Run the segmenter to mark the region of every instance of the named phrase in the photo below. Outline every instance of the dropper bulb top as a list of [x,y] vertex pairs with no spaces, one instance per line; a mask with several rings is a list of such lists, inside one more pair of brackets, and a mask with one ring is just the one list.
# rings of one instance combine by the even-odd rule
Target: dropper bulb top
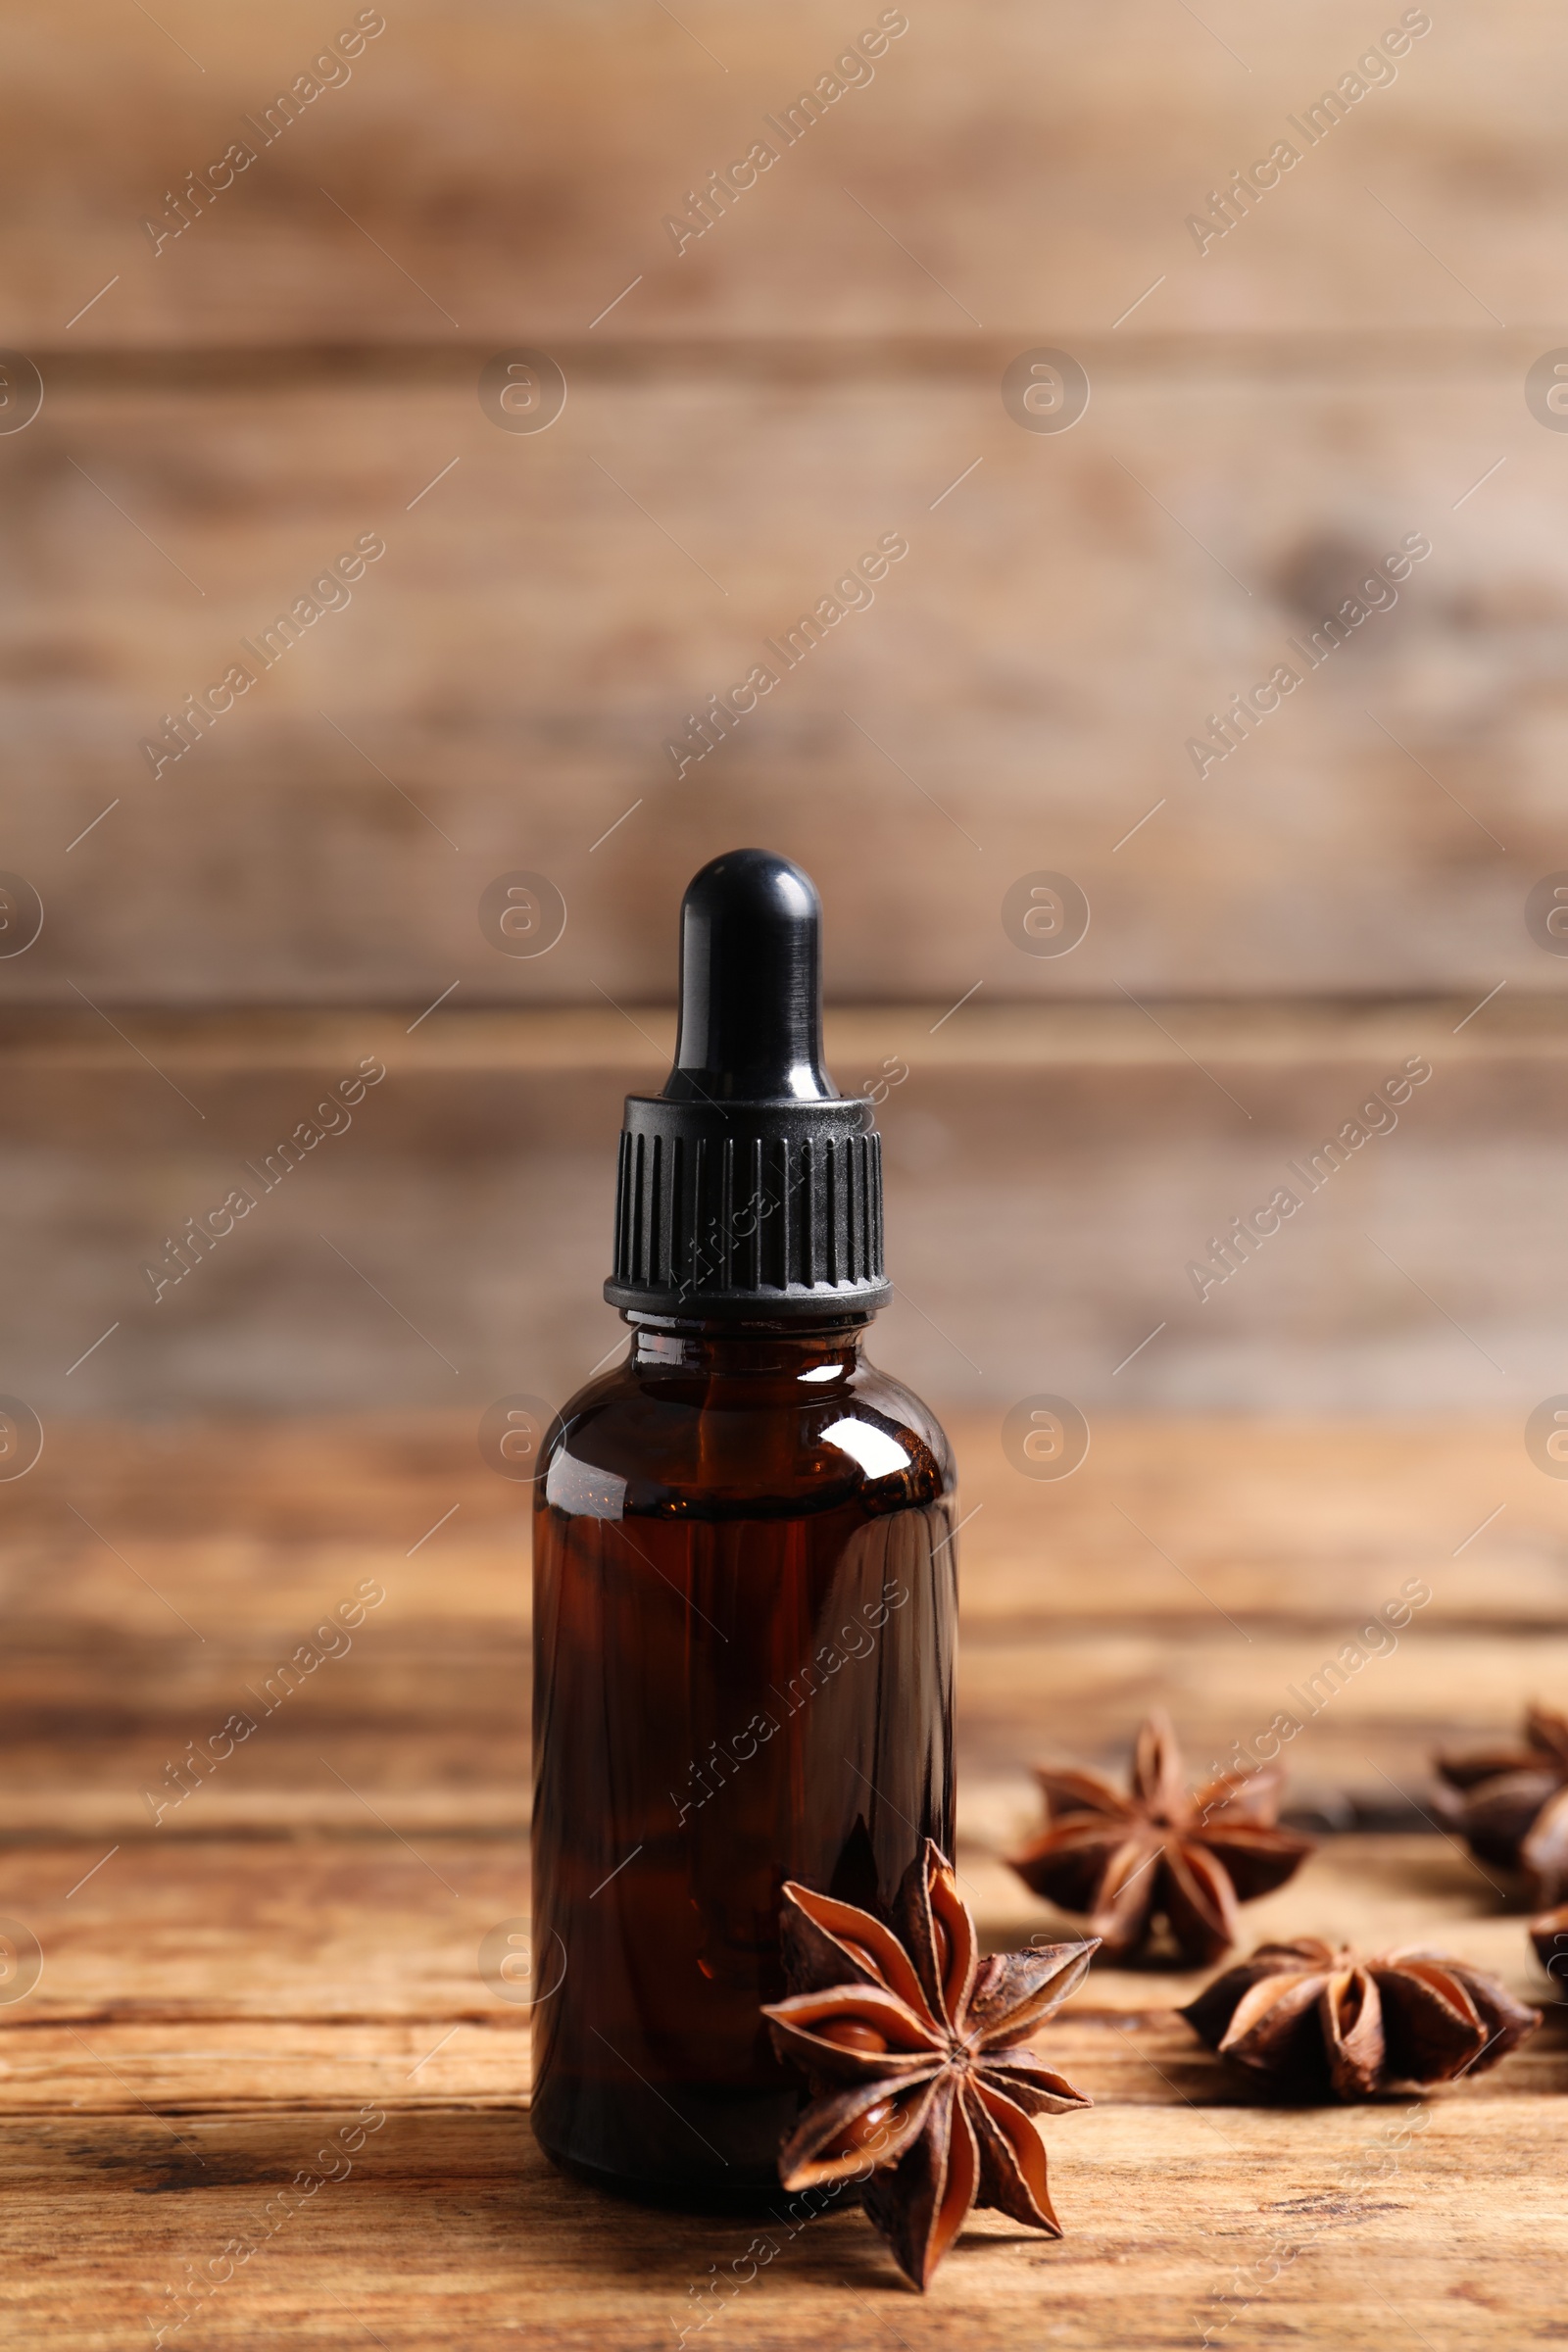
[[690,882],[682,902],[679,1025],[675,1063],[662,1092],[666,1101],[756,1102],[837,1100],[837,1090],[822,1067],[820,902],[812,881],[801,867],[775,853],[742,848],[710,861]]

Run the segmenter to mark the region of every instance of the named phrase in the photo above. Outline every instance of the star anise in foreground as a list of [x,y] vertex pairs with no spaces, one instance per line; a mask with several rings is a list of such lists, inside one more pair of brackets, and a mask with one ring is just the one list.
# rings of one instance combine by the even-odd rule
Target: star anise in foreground
[[1085,2108],[1092,2103],[1023,2044],[1082,1980],[1096,1945],[1092,1939],[978,1959],[975,1926],[945,1856],[929,1839],[904,1878],[894,1911],[895,1932],[869,1913],[788,1882],[783,1889],[782,1949],[791,1997],[765,2008],[776,2049],[806,2072],[813,2100],[779,2154],[782,2184],[792,2191],[858,2177],[865,2210],[908,2279],[923,2290],[973,2206],[996,2207],[1027,2227],[1061,2235],[1049,2196],[1046,2154],[1031,2117]]
[[1283,1776],[1276,1767],[1223,1775],[1192,1792],[1185,1786],[1181,1752],[1168,1718],[1160,1711],[1145,1721],[1138,1734],[1130,1791],[1125,1795],[1091,1771],[1036,1768],[1049,1813],[1046,1832],[1010,1861],[1031,1889],[1068,1912],[1087,1916],[1107,1959],[1126,1959],[1144,1948],[1160,1917],[1188,1966],[1210,1965],[1236,1942],[1238,1905],[1280,1887],[1315,1847],[1315,1840],[1275,1826]]
[[1446,1788],[1440,1793],[1439,1810],[1465,1838],[1476,1858],[1522,1872],[1535,1901],[1550,1906],[1568,1892],[1568,1715],[1533,1703],[1527,1710],[1522,1743],[1502,1743],[1455,1754],[1440,1753],[1434,1763]]
[[1394,2087],[1426,2088],[1490,2069],[1538,2029],[1542,2013],[1515,2000],[1495,1979],[1466,1963],[1412,1946],[1368,1959],[1312,1937],[1261,1946],[1247,1960],[1230,1967],[1180,2012],[1202,2041],[1221,2055],[1265,2080],[1284,2098],[1360,2100]]

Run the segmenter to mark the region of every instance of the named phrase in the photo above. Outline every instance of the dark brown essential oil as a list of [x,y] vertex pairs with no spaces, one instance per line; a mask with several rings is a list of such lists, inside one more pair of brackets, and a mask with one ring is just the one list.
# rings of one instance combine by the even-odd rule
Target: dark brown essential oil
[[777,2195],[776,2148],[800,2109],[800,2083],[774,2056],[759,2007],[784,1990],[778,1957],[779,1893],[786,1878],[872,1908],[887,1905],[924,1837],[953,1847],[952,1692],[956,1608],[951,1452],[934,1415],[861,1355],[862,1331],[889,1290],[881,1271],[879,1165],[866,1103],[838,1099],[820,1066],[817,902],[808,878],[784,859],[748,850],[717,860],[694,880],[683,907],[681,1042],[662,1097],[627,1102],[612,1298],[633,1326],[628,1358],[574,1396],[553,1427],[536,1492],[534,1897],[534,2133],[558,2164],[607,2186],[692,2206],[758,2205]]

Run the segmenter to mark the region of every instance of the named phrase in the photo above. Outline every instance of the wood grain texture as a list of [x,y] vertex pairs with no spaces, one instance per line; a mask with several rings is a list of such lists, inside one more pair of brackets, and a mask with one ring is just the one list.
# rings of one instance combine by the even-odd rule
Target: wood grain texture
[[[740,2224],[639,2212],[561,2181],[541,2161],[525,2127],[526,2034],[451,1960],[453,1914],[423,1912],[397,1849],[337,1882],[253,1849],[218,1847],[186,1899],[201,1959],[168,1951],[179,1925],[167,1877],[155,1888],[153,1933],[135,1928],[151,1857],[136,1857],[75,1936],[128,1939],[130,1977],[153,1962],[157,2000],[73,2010],[69,1990],[28,2023],[21,2007],[0,2028],[0,2137],[15,2242],[48,2258],[8,2289],[14,2328],[95,2347],[127,2301],[138,2321],[200,2312],[203,2330],[240,2328],[248,2342],[339,2341],[346,2302],[381,2340],[416,2346],[499,2339],[521,2328],[551,2344],[652,2343],[711,2291],[712,2266],[750,2285],[732,2319],[778,2344],[873,2340],[1015,2342],[1020,2327],[1079,2347],[1190,2344],[1225,2320],[1290,2328],[1296,2342],[1351,2346],[1370,2280],[1424,2329],[1433,2311],[1466,2329],[1443,2341],[1507,2345],[1544,2320],[1546,2275],[1517,2259],[1522,2230],[1549,2267],[1559,2248],[1548,2158],[1566,2052],[1558,2025],[1494,2076],[1421,2103],[1290,2115],[1256,2104],[1171,2014],[1196,1979],[1100,1970],[1046,2037],[1052,2058],[1096,2098],[1092,2113],[1048,2131],[1054,2189],[1069,2234],[1053,2246],[977,2216],[926,2303],[912,2303],[858,2216]],[[1257,1929],[1432,1937],[1542,1998],[1518,1921],[1483,1915],[1463,1873],[1431,1838],[1337,1841],[1288,1891],[1253,1908]],[[991,1937],[1021,1938],[1047,1914],[959,1857]],[[324,2153],[368,2112],[376,2123],[346,2176],[300,2198],[277,2196],[342,2165]],[[374,2025],[353,2015],[369,1957],[390,2013]],[[259,1934],[282,1970],[265,1990],[255,1970]],[[256,2249],[231,2275],[218,2258],[235,2237]],[[768,2249],[755,2278],[741,2259],[761,2230]],[[448,1848],[468,1899],[474,1854]],[[104,1972],[101,1955],[78,1963],[71,1992]]]
[[[457,1830],[425,1841],[448,1883],[435,1880],[428,1862],[393,1835],[127,1843],[83,1886],[81,1843],[50,1839],[7,1854],[8,1899],[44,1949],[37,1987],[5,2015],[6,2101],[47,2107],[49,2072],[38,2051],[98,2071],[95,2088],[73,2078],[71,2105],[119,2110],[141,2084],[115,2083],[114,2064],[137,2070],[196,2065],[204,2047],[286,2070],[266,2089],[255,2073],[234,2105],[262,2105],[294,2096],[331,2026],[343,2029],[342,2063],[413,2070],[382,2087],[407,2104],[432,2093],[518,2100],[528,2092],[526,2004],[504,1999],[480,1974],[477,1947],[493,1927],[528,1914],[525,1839],[498,1841]],[[1450,1841],[1433,1835],[1354,1834],[1328,1839],[1286,1888],[1245,1907],[1243,1944],[1319,1933],[1368,1950],[1394,1948],[1441,1933],[1445,1950],[1499,1976],[1520,1997],[1540,2004],[1549,1989],[1526,1937],[1522,1915]],[[1211,2100],[1228,2087],[1245,2106],[1248,2092],[1171,2013],[1205,1982],[1208,1972],[1100,1965],[1050,2031],[1063,2067],[1097,2071],[1087,2087],[1157,2099],[1163,2094],[1133,2070],[1153,2053]],[[990,1949],[1023,1946],[1036,1932],[1072,1935],[1073,1921],[1034,1895],[981,1838],[960,1838],[957,1859],[964,1891]],[[1527,2048],[1490,2087],[1546,2088],[1556,2066],[1550,2035]],[[290,2057],[283,2031],[318,2036],[304,2057]],[[420,2062],[449,2026],[459,2029],[449,2054]],[[172,2023],[200,2028],[187,2046],[158,2033]],[[252,1945],[263,1932],[277,1942],[259,1974]]]
[[[1568,2044],[1515,1907],[1451,1842],[1430,1834],[1340,1836],[1246,1916],[1246,1940],[1317,1932],[1375,1947],[1425,1940],[1488,1968],[1549,2013],[1542,2035],[1494,2074],[1430,2100],[1293,2113],[1264,2107],[1174,2017],[1199,1975],[1099,1968],[1045,2036],[1052,2056],[1097,2104],[1048,2131],[1054,2192],[1069,2234],[1050,2244],[979,2216],[922,2303],[906,2291],[858,2215],[739,2223],[652,2213],[599,2198],[549,2172],[526,2130],[528,2015],[480,1974],[481,1939],[528,1913],[520,1791],[524,1616],[514,1498],[469,1453],[470,1431],[419,1420],[71,1431],[27,1479],[0,1490],[10,1539],[2,1932],[37,1937],[43,1972],[27,1997],[0,2004],[0,2170],[14,2260],[2,2291],[13,2340],[93,2352],[135,2339],[277,2346],[373,2339],[414,2352],[531,2340],[579,2352],[679,2339],[773,2346],[1051,2342],[1080,2352],[1289,2340],[1332,2352],[1383,2343],[1388,2305],[1431,2343],[1489,2352],[1550,2337],[1563,2230],[1553,2168]],[[1434,1597],[1344,1704],[1418,1767],[1427,1728],[1490,1727],[1558,1669],[1543,1641],[1567,1528],[1551,1482],[1523,1478],[1511,1431],[1423,1424],[1400,1430],[1108,1425],[1073,1480],[1027,1490],[974,1427],[958,1432],[973,1518],[965,1532],[960,1872],[990,1948],[1067,1927],[1004,1866],[1029,1805],[1020,1766],[1037,1736],[1111,1765],[1140,1704],[1158,1691],[1193,1737],[1240,1692],[1244,1704],[1405,1572],[1430,1576]],[[364,1571],[387,1597],[257,1742],[243,1800],[217,1778],[163,1826],[116,1812],[106,1794],[184,1718],[194,1728],[235,1671],[354,1589]],[[206,1641],[159,1623],[135,1568],[204,1618]],[[1484,1498],[1506,1508],[1467,1545],[1453,1533]],[[1146,1529],[1238,1623],[1150,1554]],[[454,1497],[462,1530],[410,1546]],[[117,1541],[114,1554],[64,1507],[67,1497]],[[1248,1675],[1224,1680],[1249,1634]]]
[[[847,1093],[881,1087],[890,1263],[900,1290],[870,1348],[942,1410],[1004,1413],[1025,1396],[1064,1393],[1091,1414],[1123,1410],[1511,1414],[1517,1424],[1561,1387],[1560,1331],[1568,1300],[1557,1190],[1565,1087],[1560,1059],[1463,1051],[1507,993],[1467,1022],[1418,1011],[1322,1060],[1254,1031],[1254,1061],[1207,1059],[1216,1021],[1145,1001],[1161,1060],[930,1061],[903,1012],[865,1021],[836,1075]],[[623,1337],[601,1296],[612,1231],[615,1138],[636,1069],[442,1068],[415,1031],[345,1127],[268,1192],[257,1172],[378,1033],[345,1022],[351,1056],[336,1065],[184,1069],[163,1062],[158,1026],[122,1008],[101,1029],[118,1066],[18,1064],[7,1074],[3,1207],[20,1391],[43,1416],[467,1409],[521,1389],[562,1402]],[[1434,1074],[1383,1130],[1313,1193],[1293,1175],[1435,1031],[1462,1031],[1429,1047]],[[1302,1206],[1236,1276],[1200,1298],[1188,1268],[1285,1184]],[[219,1209],[237,1184],[257,1202],[193,1274],[155,1298],[146,1275],[185,1221]],[[923,1046],[967,1035],[965,1006]]]
[[[1185,217],[1374,39],[1349,0],[1298,24],[1224,8],[1214,24],[1150,0],[1117,12],[928,9],[725,219],[678,256],[659,223],[682,189],[838,55],[852,27],[817,2],[780,24],[710,8],[690,24],[622,0],[507,13],[416,0],[220,194],[156,254],[142,222],[318,52],[328,26],[297,0],[255,20],[89,6],[63,28],[31,0],[3,34],[16,122],[1,162],[10,333],[44,369],[43,414],[0,440],[0,494],[18,565],[0,618],[22,786],[8,852],[46,898],[44,936],[3,971],[7,1003],[246,1000],[430,1002],[445,989],[569,1004],[664,993],[670,904],[693,865],[745,832],[776,838],[820,872],[833,913],[832,985],[858,998],[1217,990],[1558,986],[1519,920],[1525,890],[1555,857],[1562,557],[1549,526],[1559,450],[1519,397],[1556,279],[1540,224],[1557,181],[1550,11],[1522,0],[1463,27],[1439,19],[1230,234],[1200,256]],[[1197,786],[1186,741],[1409,530],[1433,537],[1431,563],[1252,739]],[[675,781],[663,744],[890,525],[910,533],[909,561],[709,760]],[[387,532],[388,556],[183,761],[153,784],[137,745],[366,527]],[[486,946],[473,915],[482,885],[522,856],[555,875],[573,911],[559,952],[521,967]],[[1000,932],[1002,889],[1048,857],[1082,877],[1097,918],[1071,963],[1041,966]],[[1068,338],[1095,386],[1088,415],[1068,436],[1023,433],[1000,402],[1001,369],[1042,336]],[[501,433],[475,398],[481,364],[523,332],[551,343],[571,394],[549,434]]]
[[[829,2341],[857,2352],[966,2342],[991,2352],[1041,2340],[1081,2352],[1120,2352],[1129,2343],[1183,2352],[1247,2303],[1228,2333],[1244,2344],[1287,2328],[1292,2343],[1358,2352],[1397,2339],[1396,2318],[1455,2352],[1551,2339],[1561,2230],[1547,2158],[1550,2104],[1501,2097],[1479,2085],[1435,2109],[1429,2128],[1390,2163],[1402,2109],[1320,2117],[1103,2106],[1052,2132],[1053,2184],[1070,2233],[1056,2244],[1022,2236],[995,2215],[977,2217],[923,2303],[902,2288],[864,2221],[846,2212],[788,2234],[788,2225],[685,2220],[597,2199],[548,2170],[520,2116],[464,2110],[389,2116],[348,2176],[265,2240],[267,2203],[314,2162],[335,2119],[307,2114],[200,2121],[185,2129],[198,2154],[182,2153],[145,2117],[25,2121],[6,2132],[7,2201],[19,2238],[41,2258],[7,2288],[18,2340],[101,2352],[160,2316],[201,2311],[172,2342],[345,2346],[366,2332],[398,2348],[541,2343],[585,2352],[607,2345],[662,2352],[712,2298],[714,2269],[741,2279],[760,2228],[776,2250],[706,2339],[793,2348]],[[209,2302],[172,2302],[236,2236],[257,2249]]]
[[[1408,2112],[1265,2109],[1172,2016],[1196,1978],[1099,1969],[1051,2038],[1097,2106],[1049,2132],[1060,2244],[980,2218],[922,2303],[856,2215],[771,2225],[766,2265],[728,2301],[758,2228],[609,2205],[548,2172],[527,2133],[527,2016],[480,1977],[480,1938],[526,1912],[526,1498],[480,1462],[478,1415],[503,1391],[564,1395],[618,1334],[596,1310],[618,1096],[664,1048],[677,893],[699,862],[747,837],[798,855],[824,887],[840,1082],[909,1064],[882,1108],[901,1285],[880,1348],[951,1414],[964,1474],[960,1868],[994,1945],[1059,1926],[1007,1870],[1040,1755],[1119,1768],[1138,1713],[1170,1703],[1198,1769],[1257,1730],[1404,1583],[1432,1596],[1290,1742],[1292,1803],[1347,1825],[1247,1929],[1442,1943],[1547,2000],[1509,1889],[1421,1824],[1429,1750],[1561,1691],[1568,1494],[1525,1454],[1523,1415],[1561,1384],[1561,967],[1525,930],[1525,894],[1562,859],[1561,444],[1524,406],[1525,371],[1560,338],[1561,24],[1542,0],[1433,27],[1204,255],[1185,221],[1395,24],[1345,0],[1293,12],[935,2],[727,214],[677,255],[662,219],[834,61],[860,21],[835,10],[413,0],[160,251],[146,227],[358,11],[15,6],[2,28],[5,338],[42,370],[42,415],[0,440],[0,670],[13,782],[3,859],[43,894],[42,937],[0,968],[11,1385],[45,1416],[44,1459],[0,1494],[0,1935],[36,1934],[44,1974],[0,2019],[6,2332],[19,2346],[497,2347],[964,2345],[1501,2352],[1561,2336],[1563,2011],[1504,2069]],[[159,1308],[138,1265],[364,1054],[389,1068],[363,1117]],[[1436,1081],[1253,1266],[1200,1306],[1182,1265],[1409,1053]],[[188,755],[154,778],[140,743],[366,530],[387,553]],[[714,753],[677,777],[665,744],[888,529],[911,551]],[[1201,782],[1187,745],[1411,531],[1433,555]],[[1005,1409],[1043,1390],[1083,1401],[1095,1442],[1072,1480],[1024,1481],[1003,1447]],[[1064,962],[1022,955],[999,920],[1007,883],[1045,867],[1081,881],[1094,922]],[[549,434],[502,433],[476,397],[483,364],[522,342],[554,353],[570,396]],[[559,948],[515,962],[479,930],[484,885],[518,866],[549,873],[570,909]],[[1024,433],[999,397],[1007,363],[1066,344],[1093,385],[1071,434]],[[366,1585],[386,1596],[282,1698],[269,1678]],[[377,2119],[344,2179],[264,2218],[367,2108]],[[172,1803],[194,1744],[254,1703],[255,1735]]]
[[[0,1705],[9,1835],[32,1843],[58,1833],[99,1842],[83,1869],[117,1839],[170,1848],[216,1838],[375,1837],[389,1825],[443,1866],[424,1840],[473,1831],[514,1845],[526,1821],[527,1531],[522,1495],[480,1460],[472,1420],[447,1418],[152,1433],[64,1427],[29,1477],[0,1488],[9,1558]],[[1533,1465],[1512,1428],[1441,1423],[1379,1428],[1103,1420],[1080,1471],[1056,1484],[1020,1477],[991,1422],[970,1416],[954,1424],[962,1484],[964,1636],[959,1721],[966,1831],[997,1850],[1011,1850],[1036,1817],[1029,1765],[1077,1758],[1119,1773],[1139,1715],[1163,1698],[1201,1770],[1292,1709],[1304,1726],[1287,1746],[1293,1802],[1329,1820],[1420,1822],[1436,1741],[1507,1730],[1528,1698],[1568,1681],[1559,1622],[1568,1496]],[[1410,1585],[1429,1593],[1395,1640],[1380,1635],[1350,1672],[1311,1679]],[[366,1590],[383,1592],[350,1632],[340,1611]],[[236,1710],[255,1730],[218,1740]]]
[[[994,373],[772,382],[595,365],[547,434],[503,433],[481,412],[466,365],[436,381],[62,387],[28,430],[0,440],[0,488],[29,584],[0,620],[0,657],[16,688],[19,789],[7,856],[44,897],[43,934],[3,968],[7,1004],[136,1004],[396,1002],[591,1003],[668,999],[679,890],[698,863],[750,836],[801,856],[825,892],[829,994],[852,1001],[1051,998],[1271,993],[1559,991],[1562,966],[1523,927],[1526,893],[1558,859],[1552,797],[1563,733],[1557,652],[1568,575],[1550,525],[1559,447],[1524,410],[1515,354],[1433,377],[1236,374],[1228,359],[1175,373],[1108,348],[1088,416],[1065,436],[1022,432],[1002,409]],[[141,748],[366,531],[388,552],[156,780]],[[1088,937],[1065,958],[1022,954],[1000,919],[1007,886],[1044,866],[1075,876],[1094,909]],[[487,883],[521,866],[550,876],[569,909],[560,944],[532,960],[497,952],[476,913]],[[1290,651],[1411,532],[1434,551],[1316,671]],[[910,553],[792,669],[765,653],[888,531]],[[1201,781],[1187,743],[1283,662],[1302,683]],[[678,776],[666,744],[760,661],[780,681],[716,748]]]
[[[117,272],[122,280],[81,322],[104,344],[415,337],[579,334],[637,276],[612,320],[625,334],[928,331],[962,336],[985,324],[1103,332],[1161,275],[1137,319],[1187,328],[1490,326],[1534,317],[1556,264],[1544,223],[1562,187],[1553,107],[1555,17],[1542,0],[1513,0],[1477,21],[1436,11],[1388,82],[1357,101],[1241,224],[1201,257],[1185,220],[1355,64],[1401,14],[1332,0],[1298,21],[1224,2],[1204,21],[1142,0],[1107,16],[1080,0],[1045,20],[1018,0],[974,13],[945,2],[906,11],[909,28],[704,237],[677,255],[662,221],[711,170],[727,166],[880,15],[813,1],[779,19],[709,4],[670,17],[621,0],[514,12],[415,0],[269,146],[245,127],[359,12],[283,0],[264,17],[215,18],[193,0],[172,0],[155,24],[95,0],[73,19],[70,40],[39,0],[11,15],[6,63],[16,102],[6,264],[18,339],[61,339],[68,318]],[[258,160],[156,255],[142,220],[236,138],[249,138]]]

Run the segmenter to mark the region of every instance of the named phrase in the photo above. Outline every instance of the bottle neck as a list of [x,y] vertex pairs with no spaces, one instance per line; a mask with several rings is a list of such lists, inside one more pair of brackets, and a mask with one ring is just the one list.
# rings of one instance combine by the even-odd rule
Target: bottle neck
[[649,1373],[695,1373],[725,1378],[819,1375],[824,1381],[858,1367],[870,1316],[841,1317],[816,1325],[753,1323],[726,1319],[681,1322],[631,1314],[624,1317],[632,1327],[631,1369]]

